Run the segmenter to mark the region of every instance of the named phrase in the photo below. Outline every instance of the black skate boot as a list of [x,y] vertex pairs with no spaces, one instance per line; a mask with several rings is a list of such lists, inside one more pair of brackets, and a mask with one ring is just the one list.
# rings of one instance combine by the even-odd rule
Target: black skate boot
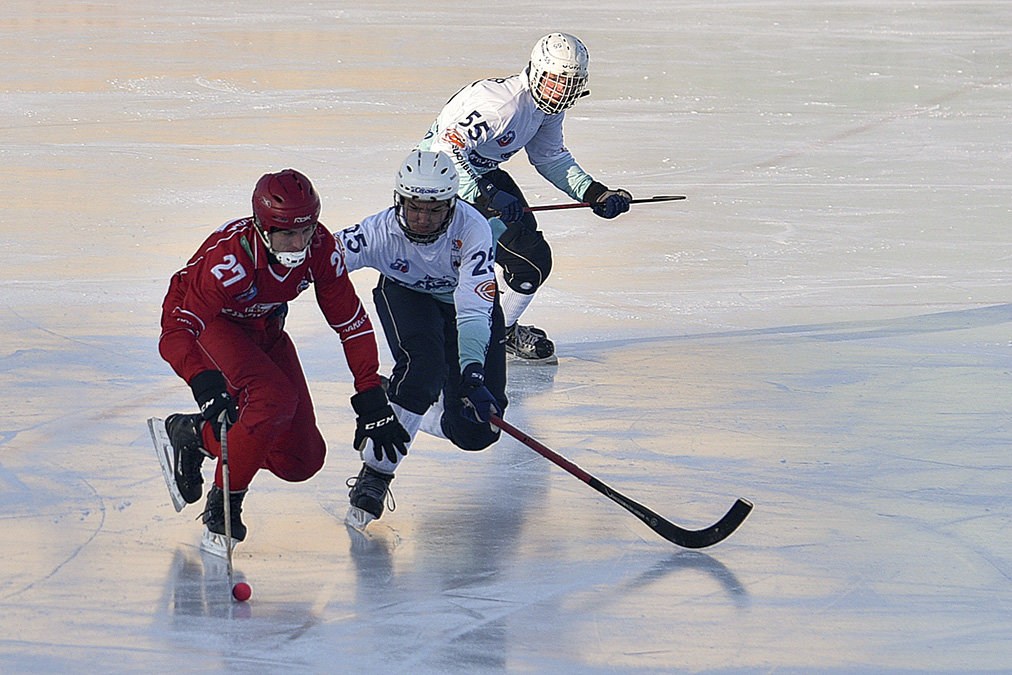
[[349,493],[350,506],[346,519],[347,524],[361,531],[370,521],[380,517],[384,509],[385,500],[389,497],[391,512],[396,508],[392,496],[388,491],[389,483],[395,476],[380,472],[364,464],[357,477],[348,479],[347,484],[351,489]]
[[[208,493],[205,509],[201,517],[206,527],[201,544],[201,549],[213,554],[225,557],[226,553],[224,504],[224,490],[213,484]],[[241,519],[242,505],[247,490],[230,491],[229,511],[232,547],[245,539],[248,530]]]
[[172,463],[175,481],[180,494],[188,505],[199,500],[202,494],[203,479],[201,473],[203,458],[212,456],[203,448],[200,430],[203,420],[200,414],[172,414],[165,421],[166,433],[173,450],[173,458]]
[[547,334],[542,330],[533,326],[526,326],[515,324],[505,330],[505,346],[507,353],[528,361],[547,362],[555,359],[555,347],[553,342],[547,338]]

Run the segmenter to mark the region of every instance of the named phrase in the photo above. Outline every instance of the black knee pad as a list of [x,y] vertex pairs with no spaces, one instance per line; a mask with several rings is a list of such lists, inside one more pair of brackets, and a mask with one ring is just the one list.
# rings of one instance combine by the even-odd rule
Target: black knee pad
[[444,432],[455,446],[464,451],[480,451],[487,448],[499,439],[500,435],[498,428],[494,432],[488,423],[477,424],[464,420],[450,422],[444,418],[442,428]]
[[520,233],[507,241],[500,240],[497,252],[496,261],[502,266],[504,282],[517,293],[528,294],[534,293],[547,279],[552,269],[552,255],[550,247],[540,231],[534,230]]

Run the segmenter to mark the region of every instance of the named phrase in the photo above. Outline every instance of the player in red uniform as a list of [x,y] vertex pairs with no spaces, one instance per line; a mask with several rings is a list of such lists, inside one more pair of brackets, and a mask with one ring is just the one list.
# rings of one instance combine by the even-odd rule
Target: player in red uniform
[[285,481],[305,481],[323,466],[326,446],[318,427],[303,370],[291,340],[283,327],[287,303],[313,284],[318,304],[329,324],[339,335],[357,392],[350,400],[358,416],[354,444],[360,450],[376,446],[387,452],[403,451],[410,438],[392,411],[380,383],[378,351],[372,324],[352,285],[332,234],[319,222],[320,198],[308,179],[299,172],[290,169],[262,176],[253,192],[253,216],[229,222],[209,236],[183,269],[173,275],[163,305],[159,351],[175,372],[189,384],[201,413],[169,415],[164,425],[173,449],[171,478],[186,503],[199,501],[202,491],[201,465],[205,456],[220,458],[202,519],[206,527],[201,548],[220,554],[224,549],[224,522],[221,466],[220,417],[229,418],[230,525],[234,544],[247,535],[239,514],[246,490],[257,472],[264,467]]

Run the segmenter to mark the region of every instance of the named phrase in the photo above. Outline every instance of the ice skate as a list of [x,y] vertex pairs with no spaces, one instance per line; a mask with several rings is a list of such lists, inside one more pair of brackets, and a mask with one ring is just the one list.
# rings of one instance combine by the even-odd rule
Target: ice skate
[[533,326],[516,324],[506,329],[505,340],[506,352],[514,357],[516,361],[537,364],[553,365],[558,363],[554,344],[543,330]]
[[[206,505],[202,517],[205,527],[200,547],[203,551],[223,558],[227,558],[227,544],[225,536],[224,497],[223,491],[218,486],[212,486],[208,493]],[[231,545],[233,552],[238,543],[245,539],[247,529],[241,519],[242,503],[247,490],[230,492],[230,515]]]
[[200,415],[173,414],[165,422],[159,418],[149,418],[148,423],[149,429],[170,497],[177,512],[187,504],[194,503],[200,499],[203,481],[201,467],[204,458],[210,456],[203,447],[199,429],[202,422]]
[[203,420],[200,414],[173,414],[165,420],[165,429],[174,453],[173,457],[174,479],[181,495],[187,503],[196,503],[202,495],[203,479],[201,473],[203,458],[212,456],[203,448],[201,430]]
[[347,484],[351,489],[349,493],[350,506],[345,518],[346,525],[362,532],[370,522],[380,517],[384,509],[384,502],[389,498],[391,512],[396,508],[392,496],[387,489],[394,476],[377,471],[364,464],[357,477],[348,479]]

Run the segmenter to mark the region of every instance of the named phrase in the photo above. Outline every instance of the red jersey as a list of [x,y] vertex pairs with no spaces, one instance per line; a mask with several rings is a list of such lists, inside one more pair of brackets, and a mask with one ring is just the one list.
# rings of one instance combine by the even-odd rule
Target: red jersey
[[205,326],[219,316],[256,330],[264,330],[269,315],[282,304],[292,300],[312,284],[320,307],[328,323],[339,334],[357,393],[380,385],[378,352],[372,324],[348,276],[333,236],[324,225],[319,224],[303,262],[295,268],[269,263],[270,257],[254,226],[252,216],[227,223],[207,238],[185,267],[173,275],[163,305],[159,352],[178,375],[188,383],[196,373],[209,369],[196,342]]

